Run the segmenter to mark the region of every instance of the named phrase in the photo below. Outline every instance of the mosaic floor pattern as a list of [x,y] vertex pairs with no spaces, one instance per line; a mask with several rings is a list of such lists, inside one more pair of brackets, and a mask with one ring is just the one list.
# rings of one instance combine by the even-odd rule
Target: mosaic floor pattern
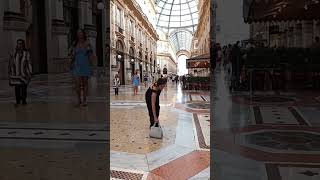
[[106,152],[106,146],[109,141],[109,135],[107,122],[105,113],[107,109],[106,92],[107,85],[102,70],[90,79],[89,95],[87,107],[76,108],[74,105],[75,101],[75,94],[73,90],[72,78],[70,74],[38,75],[33,78],[28,91],[28,105],[15,107],[14,105],[15,101],[13,88],[8,86],[7,80],[0,80],[0,107],[1,111],[0,122],[0,160],[7,163],[0,163],[0,179],[7,180],[54,180],[58,179],[79,180],[106,179],[107,169],[107,164],[109,157]]
[[320,114],[319,103],[314,97],[318,97],[317,92],[272,92],[268,93],[264,92],[255,92],[251,98],[247,92],[229,92],[225,78],[226,72],[223,70],[215,72],[214,76],[215,82],[212,94],[214,101],[211,105],[211,117],[214,121],[211,143],[212,151],[217,154],[215,157],[214,172],[216,172],[215,179],[222,180],[252,180],[312,180],[320,178],[319,174],[320,160],[319,155],[320,139],[319,118],[315,118],[315,115]]
[[[203,103],[207,101],[204,97],[209,94],[196,94],[193,92],[183,92],[174,84],[169,83],[167,88],[162,93],[160,99],[160,115],[159,119],[164,131],[164,138],[160,140],[158,139],[149,138],[149,119],[144,100],[145,87],[141,87],[140,92],[137,96],[133,96],[131,87],[127,86],[120,88],[121,93],[118,98],[111,94],[111,151],[111,178],[118,179],[146,179],[150,180],[159,179],[167,180],[169,179],[180,180],[195,178],[210,179],[209,166],[210,155],[208,149],[200,148],[200,142],[207,144],[209,140],[208,135],[210,122],[202,123],[204,131],[201,129],[201,125],[197,125],[194,116],[199,114],[191,110],[187,111],[183,107],[185,103],[196,104],[200,101]],[[176,108],[175,103],[182,104],[181,108]],[[201,141],[197,134],[202,134]],[[210,117],[206,115],[206,121]],[[201,122],[204,121],[201,115]],[[191,96],[198,97],[192,99]]]

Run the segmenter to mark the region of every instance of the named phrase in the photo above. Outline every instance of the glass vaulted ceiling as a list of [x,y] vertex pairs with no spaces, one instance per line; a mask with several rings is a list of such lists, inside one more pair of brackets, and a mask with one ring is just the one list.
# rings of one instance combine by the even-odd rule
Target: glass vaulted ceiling
[[170,39],[173,43],[177,52],[180,50],[185,50],[190,51],[192,38],[192,34],[196,29],[198,22],[198,11],[197,7],[198,3],[198,0],[155,0],[156,7],[157,11],[157,28],[165,32],[166,33],[170,34]]
[[192,39],[193,36],[192,36],[191,32],[184,30],[179,30],[174,32],[173,32],[170,37],[170,41],[173,43],[176,53],[180,51],[181,50],[185,50],[190,52]]

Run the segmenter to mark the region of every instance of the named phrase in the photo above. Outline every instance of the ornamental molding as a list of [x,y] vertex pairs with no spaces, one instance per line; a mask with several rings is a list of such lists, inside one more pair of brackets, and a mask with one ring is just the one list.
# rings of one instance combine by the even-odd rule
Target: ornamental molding
[[56,19],[52,19],[52,34],[55,35],[67,35],[69,31],[68,28],[65,23],[64,20]]
[[20,13],[18,13],[6,11],[4,14],[3,21],[4,19],[3,26],[3,30],[21,31],[27,31],[28,28],[30,24],[27,22],[26,17],[25,17]]
[[84,24],[84,28],[87,33],[88,37],[91,37],[96,38],[97,36],[96,26],[87,24]]

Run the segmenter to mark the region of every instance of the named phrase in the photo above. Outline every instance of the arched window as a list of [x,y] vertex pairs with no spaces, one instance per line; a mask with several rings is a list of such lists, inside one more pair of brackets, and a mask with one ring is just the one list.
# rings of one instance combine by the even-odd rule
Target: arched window
[[129,50],[129,55],[132,57],[134,57],[134,50],[131,46]]
[[124,47],[122,42],[119,40],[118,40],[116,44],[116,49],[119,51],[123,52],[124,51]]

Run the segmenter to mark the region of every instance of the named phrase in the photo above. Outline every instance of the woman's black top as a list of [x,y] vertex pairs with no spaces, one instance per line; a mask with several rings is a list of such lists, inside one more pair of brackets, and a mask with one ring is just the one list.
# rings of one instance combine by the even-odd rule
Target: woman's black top
[[161,93],[161,90],[153,90],[152,87],[156,86],[154,83],[154,86],[153,84],[151,88],[150,86],[146,92],[145,97],[147,105],[149,111],[151,110],[152,113],[152,94],[153,92],[157,94],[156,101],[155,106],[156,104],[156,110],[158,111],[160,108],[159,101],[159,97]]

